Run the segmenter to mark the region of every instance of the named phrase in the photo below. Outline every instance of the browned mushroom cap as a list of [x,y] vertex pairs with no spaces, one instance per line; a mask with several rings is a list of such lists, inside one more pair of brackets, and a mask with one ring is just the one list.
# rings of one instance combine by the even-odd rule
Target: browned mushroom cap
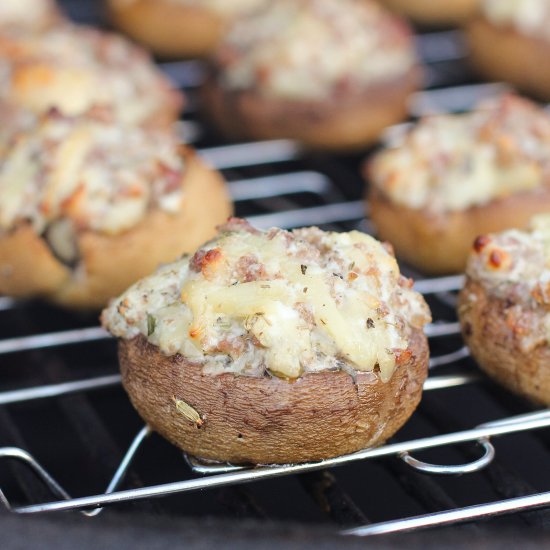
[[[208,8],[204,2],[187,3],[168,0],[107,0],[108,13],[111,20],[116,27],[138,42],[149,48],[157,55],[169,57],[193,57],[206,56],[216,47],[231,14],[225,15]],[[246,2],[242,10],[248,9],[254,2]],[[258,5],[265,0],[258,0]]]
[[482,370],[508,389],[539,404],[550,406],[550,347],[547,342],[541,343],[527,352],[522,348],[521,341],[525,334],[525,327],[529,325],[528,319],[541,314],[527,308],[512,315],[513,302],[493,296],[478,282],[469,280],[460,294],[458,309],[464,339],[474,357]]
[[202,365],[191,362],[181,355],[166,356],[142,336],[119,342],[119,356],[124,385],[136,410],[152,428],[183,450],[202,458],[235,463],[295,463],[325,459],[381,444],[395,433],[411,415],[420,400],[428,364],[428,347],[426,338],[421,331],[415,330],[410,341],[411,354],[406,361],[398,365],[390,380],[384,384],[376,372],[358,372],[353,376],[343,371],[327,371],[306,374],[293,381],[276,378],[246,376],[227,373],[219,375],[204,374]]
[[508,82],[521,91],[531,94],[543,100],[550,99],[550,40],[520,32],[510,25],[498,26],[481,16],[472,20],[466,28],[466,35],[470,53],[470,62],[483,78],[493,80]]
[[[236,21],[230,26],[210,60],[211,75],[203,87],[203,103],[212,120],[228,137],[254,139],[293,138],[315,148],[334,149],[358,149],[376,140],[384,128],[407,117],[407,97],[421,85],[421,74],[416,57],[411,32],[405,22],[370,0],[349,0],[333,1],[281,0]],[[342,36],[349,36],[351,40],[341,40]]]
[[438,215],[426,209],[413,209],[393,202],[372,185],[369,192],[367,207],[371,218],[376,226],[379,237],[390,242],[394,246],[397,257],[417,267],[427,274],[439,274],[458,273],[464,270],[472,244],[477,236],[511,227],[525,227],[533,215],[550,211],[550,188],[541,187],[532,191],[514,194],[505,198],[497,198],[486,204],[452,212],[445,212]]
[[420,69],[416,67],[404,75],[385,82],[373,84],[361,92],[347,97],[317,101],[298,101],[263,96],[253,90],[233,91],[226,89],[213,77],[208,79],[202,88],[202,94],[206,114],[219,129],[230,139],[266,139],[289,138],[296,139],[313,148],[336,150],[350,150],[359,149],[376,141],[385,128],[406,118],[409,95],[419,87],[422,78]]

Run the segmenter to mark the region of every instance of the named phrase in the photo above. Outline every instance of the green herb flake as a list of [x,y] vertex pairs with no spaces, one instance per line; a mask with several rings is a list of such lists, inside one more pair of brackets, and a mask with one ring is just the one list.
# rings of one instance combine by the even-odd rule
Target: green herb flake
[[150,336],[154,333],[156,326],[156,318],[150,314],[147,314],[147,332],[148,336]]

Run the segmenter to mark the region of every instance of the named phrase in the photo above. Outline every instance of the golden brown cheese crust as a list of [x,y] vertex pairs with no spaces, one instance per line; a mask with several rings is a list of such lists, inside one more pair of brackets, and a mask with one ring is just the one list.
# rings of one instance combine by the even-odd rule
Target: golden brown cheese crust
[[550,117],[538,105],[517,96],[507,95],[465,114],[449,114],[423,118],[397,141],[371,158],[365,168],[365,178],[369,184],[367,208],[381,238],[392,243],[398,256],[427,273],[440,274],[463,271],[472,242],[478,235],[514,227],[525,227],[532,216],[550,210]]
[[532,192],[518,193],[502,199],[497,199],[487,204],[473,207],[460,211],[435,214],[426,209],[413,209],[390,201],[379,189],[371,186],[368,193],[366,207],[381,239],[391,242],[395,249],[397,256],[426,273],[436,275],[462,272],[465,268],[468,256],[475,238],[480,235],[498,231],[511,227],[525,228],[532,216],[550,211],[550,189],[542,187]]
[[0,162],[0,230],[7,231],[22,221],[28,221],[38,233],[46,232],[55,248],[66,261],[74,258],[66,233],[74,227],[114,234],[130,228],[140,220],[148,209],[156,207],[172,213],[180,209],[183,192],[181,181],[185,167],[177,136],[173,132],[148,130],[123,124],[113,118],[109,109],[76,117],[65,117],[55,110],[43,116],[35,123],[29,122],[29,129],[18,130],[17,125],[25,126],[27,120],[12,120],[13,126],[0,133],[4,148]]
[[[357,373],[355,379],[343,371],[310,373],[292,382],[276,378],[260,378],[226,374],[214,376],[203,373],[202,365],[189,362],[180,355],[168,357],[162,354],[142,336],[119,343],[119,354],[124,386],[135,408],[153,429],[190,454],[203,458],[234,463],[295,463],[320,460],[381,444],[395,433],[411,415],[420,400],[423,383],[427,375],[428,353],[427,339],[419,330],[412,336],[411,359],[399,366],[389,382],[383,383],[376,373]],[[188,405],[197,415],[183,414],[189,410]]]
[[458,309],[464,340],[481,368],[490,376],[510,390],[540,404],[550,406],[550,347],[547,341],[542,341],[531,347],[527,352],[524,346],[524,338],[533,323],[538,323],[541,312],[523,303],[518,303],[514,300],[496,297],[483,285],[473,279],[469,279],[459,296]]
[[522,191],[533,190],[550,183],[550,116],[541,107],[526,99],[510,94],[481,103],[468,113],[432,115],[424,117],[392,140],[385,148],[369,161],[369,174],[371,182],[396,203],[413,208],[425,208],[435,212],[463,210],[471,206],[481,205]]
[[467,21],[475,12],[481,0],[447,0],[443,2],[435,2],[432,0],[382,0],[382,3],[395,12],[407,17],[420,24],[432,26],[453,25],[462,23]]
[[378,371],[383,382],[390,379],[397,365],[408,360],[410,332],[429,323],[430,315],[422,296],[412,289],[413,282],[400,275],[398,265],[390,251],[370,236],[356,231],[345,233],[324,232],[315,227],[286,231],[276,228],[263,232],[255,229],[243,220],[233,219],[219,228],[219,236],[205,244],[191,257],[184,257],[164,266],[131,287],[108,306],[101,315],[104,326],[117,337],[131,339],[141,333],[165,355],[180,354],[193,361],[202,363],[205,373],[214,374],[232,372],[247,376],[263,377],[266,373],[288,379],[295,379],[308,372],[323,370]]
[[548,100],[550,96],[550,73],[548,69],[550,56],[550,41],[534,36],[529,36],[520,32],[511,26],[497,26],[481,16],[472,20],[465,29],[470,52],[470,60],[474,68],[483,76],[488,79],[508,82],[524,92],[529,93],[543,100]]
[[383,129],[407,117],[407,97],[420,86],[422,78],[420,68],[413,68],[404,76],[389,82],[373,85],[357,95],[340,97],[325,101],[296,101],[263,96],[253,90],[243,91],[229,91],[213,76],[206,81],[202,93],[206,114],[227,137],[233,139],[266,139],[289,138],[298,140],[313,148],[336,150],[349,150],[358,149],[377,140]]
[[338,93],[354,95],[375,84],[394,80],[407,73],[417,62],[410,30],[401,19],[390,14],[376,3],[369,0],[279,0],[245,18],[235,21],[224,37],[213,57],[215,65],[221,69],[220,80],[228,90],[254,90],[265,96],[295,100],[309,100],[316,101],[334,98]]
[[127,123],[167,126],[176,119],[182,104],[182,96],[155,67],[146,52],[117,35],[82,26],[75,26],[67,23],[50,28],[39,35],[27,35],[23,33],[12,33],[0,36],[0,67],[2,71],[0,82],[0,97],[19,107],[41,114],[54,107],[69,115],[79,115],[97,106],[111,108],[119,119]]
[[[209,77],[203,89],[205,110],[226,135],[232,138],[258,139],[293,138],[313,147],[331,149],[354,149],[374,142],[383,128],[406,117],[408,95],[420,86],[421,78],[410,31],[405,23],[376,4],[367,0],[325,1],[284,0],[274,3],[231,26],[211,59]],[[349,40],[342,41],[341,36],[350,36]]]
[[0,293],[18,297],[41,297],[66,306],[81,308],[100,308],[112,297],[123,291],[129,284],[153,271],[160,263],[170,261],[178,254],[191,251],[215,233],[215,226],[224,221],[231,213],[230,202],[221,177],[206,167],[191,150],[187,149],[183,152],[186,168],[182,181],[184,196],[180,213],[170,214],[157,208],[149,211],[140,223],[127,231],[114,235],[105,235],[88,230],[76,232],[80,258],[79,264],[72,270],[55,257],[43,238],[35,233],[28,224],[20,225],[0,238]]

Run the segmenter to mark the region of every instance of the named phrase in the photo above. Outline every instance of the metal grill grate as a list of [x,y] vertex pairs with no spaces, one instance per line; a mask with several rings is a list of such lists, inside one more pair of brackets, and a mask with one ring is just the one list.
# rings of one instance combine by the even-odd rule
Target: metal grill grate
[[[550,505],[550,478],[542,471],[549,456],[550,411],[532,411],[527,404],[491,384],[477,371],[461,341],[453,307],[454,293],[462,283],[461,276],[418,280],[416,288],[427,297],[437,320],[427,328],[432,355],[424,400],[415,415],[395,439],[384,446],[313,464],[247,468],[204,464],[182,454],[150,434],[130,408],[121,389],[113,341],[91,318],[58,311],[37,303],[20,303],[7,298],[0,298],[0,326],[5,336],[0,342],[0,367],[4,372],[0,388],[0,457],[17,463],[11,476],[0,475],[0,500],[15,514],[33,514],[63,510],[79,510],[89,516],[97,515],[104,505],[129,503],[167,511],[215,513],[213,501],[198,491],[208,489],[237,516],[286,518],[280,509],[268,513],[266,501],[273,499],[274,485],[268,485],[264,494],[255,492],[250,482],[300,480],[300,487],[288,488],[300,508],[305,507],[302,493],[310,495],[319,507],[294,519],[320,521],[328,515],[350,535],[370,535],[438,526],[516,512],[517,524],[547,527],[550,516],[546,511],[517,514]],[[325,228],[370,230],[365,214],[356,158],[328,158],[304,153],[290,140],[204,147],[211,139],[194,112],[188,111],[180,132],[197,143],[204,158],[225,172],[239,215],[245,215],[258,227],[317,225]],[[458,34],[451,32],[419,36],[419,48],[429,64],[428,81],[433,89],[416,94],[410,107],[413,117],[437,109],[463,110],[480,97],[501,92],[502,85],[474,84],[462,64],[464,49]],[[190,93],[201,77],[201,67],[195,61],[160,65]],[[169,496],[178,493],[193,493],[165,507],[149,497]],[[426,451],[440,464],[421,461],[411,455]],[[376,507],[362,493],[375,486]],[[159,456],[162,460],[162,473],[157,472]],[[66,488],[81,495],[72,498]],[[465,474],[459,481],[453,475]]]
[[[130,467],[135,454],[146,443],[149,430],[144,426],[133,441],[104,494],[73,498],[43,469],[32,455],[18,448],[6,447],[0,449],[0,457],[19,460],[34,471],[49,489],[55,500],[42,503],[12,507],[12,512],[33,513],[61,510],[79,509],[88,515],[95,515],[102,505],[181,492],[187,492],[324,469],[357,461],[396,455],[416,469],[442,475],[474,472],[484,467],[494,458],[494,450],[488,438],[543,428],[550,426],[550,411],[541,411],[492,421],[460,431],[407,440],[313,464],[247,468],[202,464],[188,457],[190,468],[203,477],[126,490],[117,490]],[[305,222],[319,225],[361,220],[363,209],[361,202],[333,203],[326,199],[334,184],[321,173],[310,171],[296,171],[278,175],[232,181],[229,187],[237,202],[281,198],[291,201],[295,194],[308,193],[313,195],[323,204],[307,208],[292,207],[283,212],[272,212],[250,217],[255,224],[261,226],[277,225],[291,227]],[[550,492],[483,505],[350,529],[347,534],[371,534],[445,523],[550,504]],[[0,355],[8,355],[55,347],[55,353],[62,355],[65,346],[81,346],[85,343],[110,338],[101,328],[91,326],[48,333],[18,336],[0,341]],[[5,405],[59,397],[79,392],[97,391],[120,384],[120,377],[117,373],[54,384],[31,386],[0,392],[0,404]],[[443,367],[447,367],[468,356],[467,348],[460,346],[454,351],[433,356],[430,363],[431,373],[424,390],[441,392],[447,389],[479,382],[482,377],[465,366],[450,374],[436,374]],[[456,466],[431,465],[412,458],[409,453],[436,447],[477,442],[484,448],[480,459]],[[456,290],[461,283],[461,276],[419,280],[417,289],[427,295]],[[237,168],[228,161],[228,154],[240,158],[247,144],[204,150],[203,155],[213,162],[220,157],[225,168]],[[426,327],[430,340],[452,338],[460,332],[456,321],[438,321]],[[32,307],[6,299],[1,303],[5,316],[16,315],[21,308],[28,308],[24,315],[32,315]],[[282,143],[262,143],[267,158],[271,163]],[[261,157],[256,156],[256,163],[261,165]],[[5,496],[4,503],[10,506]]]

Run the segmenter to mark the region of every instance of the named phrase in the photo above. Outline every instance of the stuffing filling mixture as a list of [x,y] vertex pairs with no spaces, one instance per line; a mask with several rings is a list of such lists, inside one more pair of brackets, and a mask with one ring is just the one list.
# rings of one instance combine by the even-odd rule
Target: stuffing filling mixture
[[313,227],[290,232],[276,228],[263,232],[256,230],[243,220],[233,219],[219,229],[219,235],[190,256],[160,268],[156,273],[140,281],[111,303],[102,316],[103,325],[116,336],[128,339],[141,335],[167,355],[181,354],[189,361],[203,363],[205,373],[216,374],[231,372],[252,376],[271,375],[294,380],[304,373],[328,369],[343,369],[353,375],[357,371],[378,371],[383,381],[388,381],[397,365],[407,362],[411,358],[410,339],[414,330],[420,330],[431,319],[428,307],[421,296],[412,289],[412,281],[401,276],[394,255],[376,240],[360,232],[330,233]]
[[376,156],[369,166],[369,177],[372,184],[395,203],[414,209],[426,209],[434,213],[462,210],[514,194],[534,190],[550,184],[550,115],[532,102],[513,95],[507,95],[498,99],[483,103],[474,111],[463,114],[451,114],[428,116],[402,135],[393,145]]
[[[503,301],[506,305],[505,310],[506,322],[520,344],[522,351],[527,352],[542,344],[546,345],[550,343],[550,215],[545,214],[533,217],[528,231],[510,230],[500,233],[477,237],[474,246],[474,252],[470,258],[467,269],[467,275],[470,280],[480,284],[489,295]],[[468,296],[468,300],[476,300],[473,294]],[[469,307],[467,301],[463,307]]]
[[48,26],[57,19],[58,14],[54,0],[2,0],[0,3],[0,31],[9,31],[15,28],[22,30],[26,30],[33,31],[40,30]]
[[513,27],[522,34],[529,35],[541,38],[545,40],[550,40],[550,3],[546,0],[483,0],[481,4],[482,8],[482,12],[491,23],[498,26],[504,26]]
[[245,18],[236,21],[227,34],[217,55],[216,63],[221,69],[221,83],[227,88],[235,90],[253,89],[263,95],[294,100],[321,100],[341,97],[362,92],[368,86],[389,82],[406,74],[417,62],[409,30],[401,21],[373,2],[365,0],[279,0]]
[[149,208],[159,208],[169,212],[178,212],[182,203],[184,163],[181,157],[176,136],[166,132],[147,132],[137,127],[127,127],[113,121],[110,111],[97,109],[86,116],[68,117],[54,110],[46,115],[31,129],[17,133],[2,147],[3,154],[0,160],[0,231],[8,231],[21,224],[29,223],[38,234],[44,234],[57,255],[68,262],[74,260],[75,250],[74,235],[77,230],[88,229],[109,234],[115,234],[130,228],[140,222]]
[[69,115],[81,114],[94,106],[107,106],[113,109],[123,123],[142,123],[161,109],[166,108],[172,103],[175,107],[180,100],[164,77],[152,64],[147,54],[120,36],[85,27],[63,24],[37,34],[12,33],[0,36],[0,98],[39,114],[53,107]]

